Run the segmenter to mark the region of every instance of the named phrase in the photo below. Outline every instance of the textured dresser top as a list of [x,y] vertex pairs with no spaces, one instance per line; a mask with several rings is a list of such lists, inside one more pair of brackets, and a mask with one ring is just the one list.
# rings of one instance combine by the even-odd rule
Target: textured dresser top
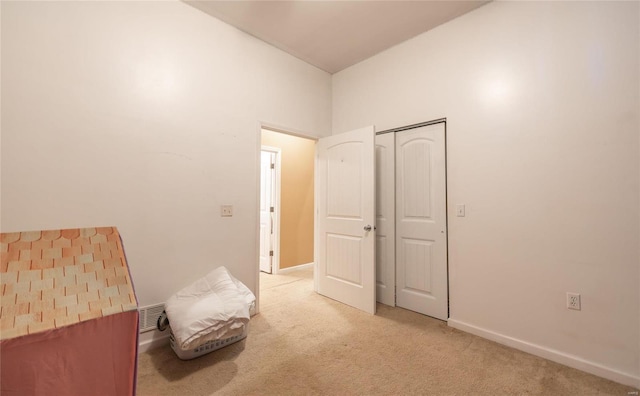
[[137,302],[119,234],[115,227],[91,228],[5,233],[0,233],[0,252],[1,256],[0,271],[0,340],[7,339],[61,327],[105,316],[137,309]]

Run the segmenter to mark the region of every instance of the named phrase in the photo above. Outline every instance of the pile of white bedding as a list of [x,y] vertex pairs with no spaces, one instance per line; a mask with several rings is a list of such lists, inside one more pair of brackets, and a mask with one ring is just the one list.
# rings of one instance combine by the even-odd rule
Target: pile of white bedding
[[165,305],[166,314],[176,341],[182,350],[191,350],[209,341],[229,338],[241,334],[250,319],[250,311],[255,303],[255,296],[244,284],[233,277],[226,268],[222,266],[212,271],[203,278],[184,288],[169,298]]

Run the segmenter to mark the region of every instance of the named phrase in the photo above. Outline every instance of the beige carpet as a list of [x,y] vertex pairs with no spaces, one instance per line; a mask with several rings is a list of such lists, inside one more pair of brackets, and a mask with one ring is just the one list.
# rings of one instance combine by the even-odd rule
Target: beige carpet
[[448,327],[444,322],[402,309],[378,305],[378,312],[374,317],[313,293],[312,272],[300,271],[285,275],[261,275],[261,313],[252,319],[247,339],[191,361],[180,361],[167,346],[139,355],[138,395],[303,395],[324,394],[331,395],[372,394],[395,395],[609,395],[626,396],[634,389],[512,349]]

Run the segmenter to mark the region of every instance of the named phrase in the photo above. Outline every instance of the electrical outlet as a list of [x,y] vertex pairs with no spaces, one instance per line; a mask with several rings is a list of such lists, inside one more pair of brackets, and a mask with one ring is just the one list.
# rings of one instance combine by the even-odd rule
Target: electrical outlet
[[567,301],[566,299],[567,308],[570,309],[577,310],[581,310],[581,303],[580,294],[576,293],[567,292],[566,297]]
[[233,215],[233,206],[231,205],[222,205],[221,208],[221,216],[224,217],[232,217]]

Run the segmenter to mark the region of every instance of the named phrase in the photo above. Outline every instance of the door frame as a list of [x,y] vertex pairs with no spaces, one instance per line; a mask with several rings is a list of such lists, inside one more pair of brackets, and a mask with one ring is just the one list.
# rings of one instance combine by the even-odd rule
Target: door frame
[[280,254],[280,203],[281,181],[281,149],[276,147],[261,145],[261,152],[269,152],[275,154],[275,179],[274,184],[272,187],[275,191],[274,198],[273,229],[273,237],[272,241],[273,257],[271,265],[271,274],[277,274],[279,270]]
[[[255,254],[255,274],[254,295],[256,296],[255,313],[260,313],[260,253],[259,249],[260,243],[260,220],[259,216],[260,208],[260,190],[261,164],[262,130],[265,129],[275,132],[307,139],[317,142],[319,137],[309,133],[284,126],[258,120],[256,128],[255,162],[254,170],[256,177],[256,190],[255,194],[256,198],[256,202],[254,212],[256,216],[255,225],[255,234],[254,236],[256,245]],[[314,255],[314,269],[315,267],[315,253]],[[314,208],[315,206],[315,196],[314,198]]]

